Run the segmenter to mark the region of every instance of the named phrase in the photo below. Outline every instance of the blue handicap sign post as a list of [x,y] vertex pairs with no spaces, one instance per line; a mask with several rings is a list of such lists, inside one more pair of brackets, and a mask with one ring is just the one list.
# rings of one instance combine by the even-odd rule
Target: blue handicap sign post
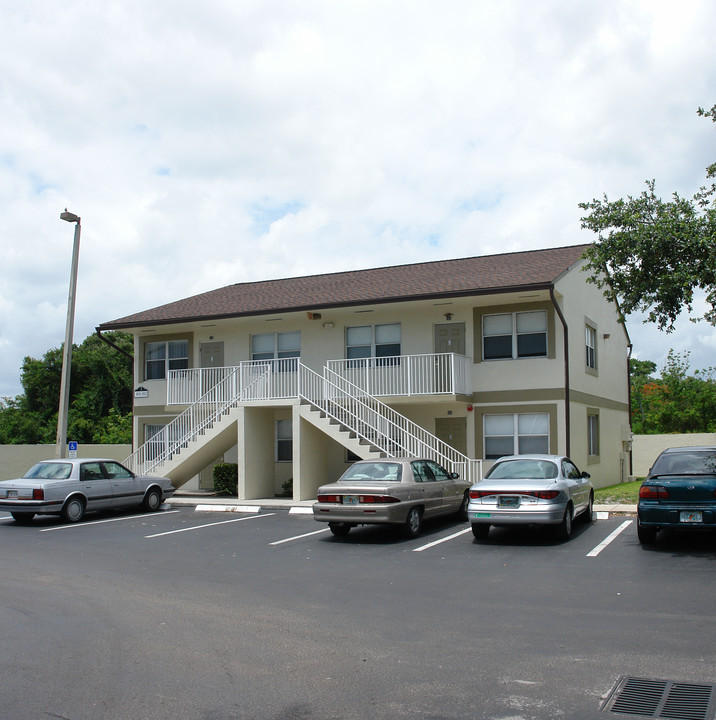
[[68,451],[69,458],[76,458],[77,456],[78,444],[76,441],[69,441],[68,444]]

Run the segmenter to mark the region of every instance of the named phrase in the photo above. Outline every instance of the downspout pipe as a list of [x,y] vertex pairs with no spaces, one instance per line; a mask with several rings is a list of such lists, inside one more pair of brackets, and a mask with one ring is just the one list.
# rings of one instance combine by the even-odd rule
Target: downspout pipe
[[96,328],[96,334],[98,338],[119,352],[124,355],[130,360],[134,363],[134,356],[119,346],[107,337],[103,336],[99,328]]
[[[631,365],[630,363],[633,349],[633,345],[630,341],[628,345],[627,366],[628,403],[629,426],[630,436],[633,432],[632,419],[632,402],[631,369]],[[630,442],[629,451],[629,475],[633,477],[633,453],[631,444]]]
[[562,324],[563,328],[564,358],[564,378],[565,400],[565,424],[566,428],[565,435],[565,455],[571,456],[571,422],[570,399],[569,353],[569,335],[567,322],[556,300],[554,293],[554,286],[550,286],[549,290],[552,303]]
[[[134,356],[119,346],[107,337],[103,336],[98,326],[95,330],[96,330],[96,334],[99,339],[114,349],[122,354],[126,357],[134,364]],[[132,422],[132,450],[135,446],[134,441],[134,422]]]

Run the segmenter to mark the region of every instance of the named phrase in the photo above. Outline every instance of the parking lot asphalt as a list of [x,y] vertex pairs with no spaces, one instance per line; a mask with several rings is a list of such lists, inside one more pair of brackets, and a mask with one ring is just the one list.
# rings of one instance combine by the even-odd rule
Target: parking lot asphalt
[[428,523],[419,538],[408,539],[388,528],[358,528],[346,538],[336,538],[310,516],[312,500],[297,504],[285,498],[251,501],[181,494],[158,513],[98,512],[73,525],[54,517],[39,517],[25,525],[0,517],[2,600],[0,631],[7,649],[0,660],[5,716],[119,720],[149,717],[155,720],[391,720],[422,718],[437,720],[537,720],[606,718],[603,703],[621,677],[652,678],[697,685],[716,679],[711,605],[716,537],[665,535],[654,547],[639,546],[633,517],[614,517],[576,526],[568,543],[533,529],[497,529],[486,542],[472,538],[468,525],[445,517]]

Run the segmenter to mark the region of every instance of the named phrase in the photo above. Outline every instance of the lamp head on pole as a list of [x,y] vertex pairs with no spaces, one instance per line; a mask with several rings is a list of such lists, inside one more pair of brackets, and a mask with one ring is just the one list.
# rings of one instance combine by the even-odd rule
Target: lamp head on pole
[[68,212],[65,207],[65,211],[60,214],[60,218],[65,221],[69,222],[80,223],[80,217],[75,214]]

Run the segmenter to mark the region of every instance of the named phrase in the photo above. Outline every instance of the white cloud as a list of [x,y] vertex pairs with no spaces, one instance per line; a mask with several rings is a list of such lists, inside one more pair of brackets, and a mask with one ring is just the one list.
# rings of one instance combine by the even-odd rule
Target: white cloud
[[[4,52],[0,57],[0,200],[3,221],[0,268],[0,395],[17,395],[21,360],[62,344],[73,229],[57,217],[64,207],[83,216],[75,339],[80,342],[101,322],[233,282],[578,243],[593,239],[579,228],[579,201],[639,193],[652,176],[663,196],[675,189],[688,196],[704,181],[704,167],[713,160],[713,126],[695,115],[696,107],[712,105],[716,76],[711,47],[716,8],[712,2],[631,0],[476,3],[378,0],[284,2],[209,0],[204,3],[126,0],[94,5],[74,0],[29,0],[0,10]],[[637,354],[656,361],[664,347],[690,345],[693,367],[707,366],[714,340],[709,330],[683,322],[670,337],[635,323],[629,325]]]

